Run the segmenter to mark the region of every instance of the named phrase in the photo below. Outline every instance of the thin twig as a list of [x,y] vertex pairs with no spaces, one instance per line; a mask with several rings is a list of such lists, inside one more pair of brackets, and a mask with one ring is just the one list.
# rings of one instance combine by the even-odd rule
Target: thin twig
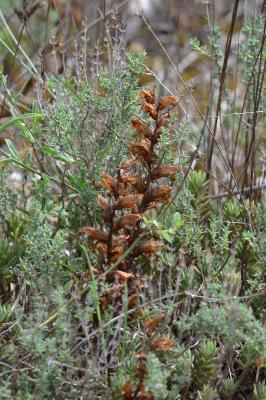
[[[217,104],[216,109],[216,116],[214,124],[213,132],[208,159],[207,169],[211,172],[212,166],[212,162],[215,140],[215,138],[218,125],[219,115],[221,107],[225,81],[228,62],[233,34],[234,28],[236,21],[237,14],[239,2],[239,0],[235,0],[231,23],[230,28],[227,39],[225,48],[225,52],[223,65],[220,80],[220,85]],[[207,178],[209,177],[207,172]]]
[[114,7],[113,7],[103,15],[93,21],[85,27],[75,35],[71,36],[68,40],[65,41],[65,46],[74,40],[78,40],[84,33],[87,30],[98,24],[100,22],[105,20],[107,16],[111,15],[114,11],[119,9],[125,6],[129,1],[130,0],[125,0],[118,4]]
[[241,202],[244,204],[243,198],[242,198],[239,186],[230,166],[223,153],[210,127],[208,124],[206,119],[201,111],[199,106],[196,101],[190,89],[185,82],[172,59],[164,46],[159,38],[154,31],[151,26],[147,21],[142,12],[136,10],[136,15],[140,17],[148,29],[152,34],[158,43],[164,53],[168,59],[179,79],[192,101],[199,115],[203,121],[215,144],[228,171],[234,182],[236,187],[239,191]]
[[[195,298],[202,299],[209,303],[216,303],[223,304],[226,302],[234,300],[245,301],[260,297],[265,295],[266,291],[259,292],[252,295],[240,296],[232,296],[228,297],[224,300],[220,298],[214,298],[185,291],[185,292],[174,293],[168,294],[158,298],[149,301],[137,306],[134,308],[121,313],[117,316],[111,319],[102,326],[101,329],[105,329],[117,321],[126,316],[136,313],[136,311],[161,302],[163,300],[175,299],[180,296],[186,296],[191,298]],[[93,338],[99,332],[99,328],[96,328],[93,332],[83,339],[73,348],[71,352],[72,354],[81,346],[87,341]]]

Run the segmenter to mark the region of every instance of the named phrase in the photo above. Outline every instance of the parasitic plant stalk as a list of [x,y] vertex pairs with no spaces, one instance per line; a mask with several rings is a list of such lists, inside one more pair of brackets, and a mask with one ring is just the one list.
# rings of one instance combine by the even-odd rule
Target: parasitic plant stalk
[[89,227],[83,227],[82,232],[88,235],[90,247],[99,255],[100,270],[105,271],[111,268],[110,280],[113,274],[112,265],[122,258],[119,269],[115,272],[125,280],[125,272],[132,276],[136,271],[135,259],[142,254],[154,254],[163,244],[153,238],[146,239],[135,248],[132,253],[123,258],[124,254],[143,233],[142,222],[144,214],[149,208],[155,208],[160,204],[166,204],[171,200],[172,186],[161,183],[162,179],[173,178],[180,168],[170,165],[163,166],[156,152],[162,132],[168,127],[170,113],[165,110],[176,105],[178,100],[172,96],[166,96],[160,99],[156,99],[155,89],[148,91],[142,90],[140,94],[143,109],[154,122],[148,123],[137,117],[132,119],[132,124],[136,132],[135,136],[138,140],[131,142],[129,146],[129,159],[117,168],[115,178],[106,173],[102,175],[101,187],[108,191],[106,196],[98,195],[98,203],[102,211],[105,226],[100,229]]

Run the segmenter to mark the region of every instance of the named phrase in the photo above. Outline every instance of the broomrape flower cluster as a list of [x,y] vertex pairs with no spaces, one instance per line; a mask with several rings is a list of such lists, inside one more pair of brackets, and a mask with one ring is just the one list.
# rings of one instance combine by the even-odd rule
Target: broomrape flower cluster
[[[143,109],[148,117],[148,122],[138,117],[133,118],[131,122],[135,130],[134,139],[129,146],[129,159],[121,164],[116,170],[115,178],[104,172],[100,185],[106,192],[106,196],[98,195],[98,204],[102,211],[105,226],[99,228],[84,226],[82,232],[88,235],[90,248],[97,253],[99,262],[97,269],[100,274],[110,269],[109,280],[117,276],[124,280],[134,277],[136,270],[136,258],[142,254],[155,254],[164,244],[151,237],[147,238],[134,248],[129,255],[127,251],[143,233],[142,221],[145,212],[149,209],[168,203],[171,199],[172,185],[161,184],[162,178],[173,178],[180,169],[174,165],[163,165],[162,161],[156,151],[163,130],[169,128],[169,119],[170,113],[169,109],[177,104],[177,98],[172,96],[166,96],[160,99],[156,99],[155,90],[142,90],[140,94]],[[120,260],[118,269],[114,271],[111,267]]]

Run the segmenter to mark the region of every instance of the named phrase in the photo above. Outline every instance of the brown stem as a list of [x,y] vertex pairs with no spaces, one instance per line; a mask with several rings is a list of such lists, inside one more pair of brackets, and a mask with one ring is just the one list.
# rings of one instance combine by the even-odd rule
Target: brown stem
[[[239,2],[239,0],[235,0],[234,7],[232,15],[232,19],[227,39],[225,51],[224,61],[222,69],[220,81],[220,85],[218,99],[216,110],[216,114],[211,143],[210,148],[209,158],[208,159],[207,170],[211,171],[212,165],[212,161],[216,134],[218,123],[219,116],[221,105],[226,75],[227,67],[230,51],[234,28],[236,20]],[[207,180],[209,177],[208,172],[207,174]]]

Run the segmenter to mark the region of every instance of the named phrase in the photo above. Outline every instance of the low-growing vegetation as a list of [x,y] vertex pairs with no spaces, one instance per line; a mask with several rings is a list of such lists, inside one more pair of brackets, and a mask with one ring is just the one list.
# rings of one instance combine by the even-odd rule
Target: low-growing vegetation
[[[266,400],[266,203],[263,165],[264,131],[263,108],[265,104],[265,23],[262,10],[253,20],[247,19],[243,25],[236,56],[239,69],[239,89],[242,99],[233,96],[226,75],[230,46],[230,25],[225,52],[220,45],[221,30],[216,26],[204,46],[196,39],[191,40],[191,48],[212,65],[212,85],[211,112],[216,114],[212,124],[197,105],[201,122],[189,119],[184,98],[196,105],[192,89],[181,79],[183,93],[168,88],[158,79],[145,85],[145,77],[152,74],[147,65],[147,54],[143,51],[133,53],[124,49],[120,26],[105,25],[107,39],[94,50],[95,62],[90,72],[86,68],[87,47],[78,49],[79,60],[74,68],[65,68],[61,75],[35,77],[37,89],[30,110],[22,112],[18,105],[20,94],[11,89],[5,71],[0,72],[4,101],[9,103],[9,116],[0,124],[0,136],[12,128],[18,139],[7,135],[0,145],[0,400],[18,399],[211,400]],[[149,26],[162,51],[166,51],[158,37]],[[222,120],[221,114],[225,108],[229,118]],[[243,114],[247,109],[252,111],[245,121]],[[232,114],[239,111],[239,118],[236,123]]]

